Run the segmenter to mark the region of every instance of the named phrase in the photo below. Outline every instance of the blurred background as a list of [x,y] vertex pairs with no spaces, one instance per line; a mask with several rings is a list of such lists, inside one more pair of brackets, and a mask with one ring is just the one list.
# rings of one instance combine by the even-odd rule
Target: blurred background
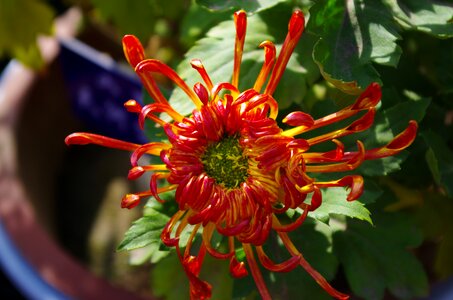
[[[353,100],[347,80],[335,81],[340,74],[331,72],[328,52],[317,43],[320,37],[328,42],[339,36],[348,42],[349,35],[335,31],[348,3],[375,8],[369,1],[207,1],[176,0],[169,3],[157,0],[126,1],[118,0],[0,0],[0,241],[0,268],[0,295],[6,299],[39,298],[36,293],[47,293],[55,298],[100,299],[134,299],[159,297],[178,300],[187,295],[187,285],[176,291],[165,280],[174,279],[174,284],[184,285],[185,279],[174,273],[177,264],[167,258],[155,272],[150,272],[150,253],[138,249],[129,254],[115,250],[133,221],[142,216],[142,210],[120,210],[120,199],[128,192],[146,189],[147,181],[128,181],[129,153],[94,146],[66,147],[63,139],[72,132],[88,131],[141,144],[155,132],[150,127],[144,132],[139,129],[135,115],[124,111],[123,104],[128,98],[143,102],[151,101],[142,92],[141,84],[123,57],[121,39],[124,34],[134,34],[143,42],[148,57],[156,58],[179,70],[187,52],[199,54],[194,48],[210,29],[222,28],[223,21],[231,20],[232,12],[242,6],[270,24],[255,27],[282,43],[291,9],[301,7],[314,21],[308,24],[301,47],[296,50],[297,64],[290,65],[289,80],[285,79],[278,98],[283,111],[297,108],[321,115],[328,109],[343,106]],[[369,24],[379,24],[369,31],[386,29],[387,33],[369,41],[375,50],[351,68],[350,76],[360,76],[359,85],[377,78],[385,87],[382,108],[385,112],[373,132],[374,140],[383,144],[387,137],[379,135],[383,128],[395,132],[401,127],[386,127],[389,120],[418,118],[422,134],[410,149],[411,156],[362,170],[371,184],[370,194],[375,193],[378,205],[371,203],[370,210],[377,219],[376,226],[382,235],[376,243],[370,239],[368,247],[390,245],[387,253],[411,257],[407,273],[392,276],[392,260],[399,260],[396,255],[376,264],[375,278],[386,278],[370,293],[354,286],[355,275],[349,273],[344,259],[337,252],[331,276],[338,288],[355,293],[357,299],[453,299],[452,294],[443,294],[444,287],[452,287],[453,261],[453,227],[450,220],[453,212],[453,82],[452,4],[448,2],[434,6],[428,1],[397,1],[411,13],[412,19],[405,20],[395,9],[393,14],[398,26],[388,19],[376,17],[379,9],[367,11]],[[226,292],[222,299],[242,299],[251,291],[239,285],[240,293]],[[327,248],[341,249],[341,238],[334,236]],[[158,78],[163,90],[170,90],[172,85],[163,78]],[[229,290],[238,283],[228,279],[221,289]],[[254,48],[262,40],[251,32]],[[321,297],[302,294],[301,299],[326,299]],[[391,49],[381,40],[392,40]],[[393,1],[379,1],[393,8]],[[232,46],[231,39],[220,46]],[[359,268],[360,260],[349,265]],[[247,67],[253,71],[253,64],[247,61]]]
[[[120,210],[120,201],[123,195],[146,183],[131,183],[126,179],[129,166],[129,154],[95,147],[66,147],[63,139],[74,131],[90,131],[138,143],[147,141],[138,126],[135,115],[125,112],[122,104],[129,99],[142,100],[141,84],[124,59],[120,40],[125,33],[135,34],[148,43],[147,48],[149,55],[170,62],[183,53],[188,46],[177,39],[183,14],[190,8],[190,1],[177,1],[170,7],[163,7],[160,1],[136,1],[129,3],[125,1],[1,1],[0,3],[0,71],[1,75],[0,118],[0,171],[1,223],[7,240],[29,265],[21,269],[16,265],[9,266],[6,255],[0,283],[0,294],[9,299],[28,297],[43,299],[33,288],[21,285],[33,276],[43,276],[59,289],[68,285],[74,286],[64,293],[82,298],[110,298],[104,283],[77,293],[77,289],[83,290],[81,279],[85,270],[118,286],[139,295],[149,296],[149,267],[130,267],[128,254],[115,250],[132,221],[141,215],[141,210]],[[63,283],[54,279],[62,272],[74,282]],[[112,288],[117,299],[125,299],[123,294]],[[38,272],[26,277],[27,267]],[[52,270],[58,263],[62,263],[61,270]],[[71,270],[77,274],[70,278]],[[8,249],[2,244],[3,251]]]

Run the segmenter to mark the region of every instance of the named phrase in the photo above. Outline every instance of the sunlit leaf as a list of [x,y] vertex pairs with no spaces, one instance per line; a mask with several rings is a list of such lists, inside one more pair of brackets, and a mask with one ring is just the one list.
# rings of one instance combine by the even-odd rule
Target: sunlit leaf
[[135,221],[129,230],[127,231],[123,240],[118,247],[118,250],[131,250],[143,247],[153,243],[156,244],[160,244],[160,235],[164,226],[168,220],[168,218],[161,214],[157,213],[153,216],[149,216],[143,217]]
[[350,202],[346,200],[348,193],[347,189],[341,188],[328,188],[322,190],[323,200],[322,204],[319,208],[314,211],[309,213],[310,216],[323,221],[327,221],[331,214],[339,214],[354,218],[360,219],[372,223],[370,213],[363,203],[359,201],[352,201]]
[[[202,81],[196,71],[192,69],[189,63],[190,59],[196,58],[201,59],[209,75],[214,83],[225,82],[230,82],[233,70],[235,33],[235,23],[231,20],[220,23],[209,31],[204,39],[199,40],[186,54],[184,58],[177,68],[178,73],[191,87],[197,82]],[[284,41],[291,13],[291,9],[286,6],[279,6],[272,10],[263,11],[248,18],[247,34],[244,48],[243,63],[241,67],[239,85],[240,90],[252,88],[264,59],[263,50],[258,47],[261,42],[268,40],[275,42],[278,46]],[[279,103],[281,109],[287,107],[292,103],[301,101],[306,89],[307,81],[316,78],[316,70],[312,71],[313,63],[311,58],[308,54],[306,49],[312,49],[313,37],[308,35],[302,37],[296,52],[289,61],[288,67],[281,80],[282,87],[278,87],[274,96]],[[194,105],[183,91],[176,87],[170,98],[170,102],[175,109],[183,114],[189,114],[193,110]]]
[[227,10],[233,10],[242,9],[250,13],[254,12],[258,12],[274,6],[280,2],[286,1],[284,0],[226,0],[228,1],[222,0],[196,0],[197,4],[204,6],[209,9],[214,10],[218,10],[222,11]]
[[422,31],[441,38],[453,37],[453,25],[452,21],[453,15],[453,6],[449,3],[443,3],[438,1],[422,0],[402,0],[398,1],[394,0],[384,0],[383,2],[392,9],[395,18],[404,28]]
[[396,67],[401,53],[401,48],[395,43],[399,36],[391,15],[386,7],[378,1],[345,1],[347,2],[325,0],[319,2],[310,10],[311,14],[309,29],[314,31],[321,38],[314,48],[313,56],[323,75],[327,80],[346,93],[357,94],[372,82],[380,82],[380,76],[372,65],[374,63]]

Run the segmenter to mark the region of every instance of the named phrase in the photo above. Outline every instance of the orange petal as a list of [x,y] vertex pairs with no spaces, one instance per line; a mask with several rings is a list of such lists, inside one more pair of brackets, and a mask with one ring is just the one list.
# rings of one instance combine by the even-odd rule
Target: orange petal
[[382,94],[380,85],[379,84],[374,82],[369,85],[364,92],[362,92],[350,109],[353,110],[365,110],[374,107],[378,104],[381,99]]
[[167,166],[164,164],[160,164],[158,165],[151,165],[139,166],[135,166],[129,170],[128,175],[128,179],[130,180],[134,180],[138,178],[148,171],[157,171],[155,170],[163,171],[167,170]]
[[202,104],[193,90],[189,88],[189,87],[175,71],[171,68],[165,64],[158,60],[152,59],[147,59],[140,62],[136,67],[136,73],[142,78],[152,78],[151,73],[155,72],[164,75],[174,82],[178,86],[186,93],[196,106],[197,108],[201,108]]
[[262,87],[266,80],[274,64],[276,57],[276,50],[275,46],[272,42],[268,41],[263,41],[259,46],[260,48],[264,48],[264,62],[259,74],[255,82],[253,89],[258,92],[260,92],[262,88]]
[[215,229],[215,224],[211,223],[208,223],[204,228],[202,233],[203,243],[205,245],[206,249],[210,255],[216,258],[221,259],[226,259],[232,257],[234,254],[234,252],[222,253],[219,252],[213,248],[211,244],[211,240],[213,233]]
[[350,190],[346,200],[348,201],[352,201],[358,199],[361,195],[363,193],[364,183],[363,177],[359,175],[349,175],[335,181],[325,182],[317,182],[314,184],[318,187],[348,187]]
[[281,263],[276,263],[271,260],[265,253],[262,247],[263,246],[257,246],[256,249],[258,257],[261,263],[264,267],[272,272],[288,272],[292,270],[298,266],[299,265],[300,257],[298,256],[293,256],[287,260]]
[[299,111],[294,111],[296,112],[292,112],[285,117],[282,121],[282,122],[291,126],[299,126],[303,127],[308,128],[312,127],[314,123],[312,116],[306,113]]
[[132,99],[130,99],[124,103],[124,106],[128,112],[139,113],[141,112],[142,107],[136,100]]
[[139,195],[135,194],[126,194],[122,199],[121,204],[121,208],[126,208],[131,209],[137,206],[140,202],[141,197]]
[[127,60],[132,67],[135,68],[138,63],[145,59],[145,56],[143,47],[138,38],[132,35],[125,35],[122,40],[123,48],[124,53]]
[[250,244],[243,243],[242,245],[245,253],[248,264],[255,282],[259,292],[262,298],[262,300],[271,300],[271,297],[265,283],[258,265],[255,259],[254,255],[253,250]]
[[335,164],[318,165],[314,166],[308,165],[306,167],[306,172],[322,173],[329,172],[338,172],[349,171],[355,169],[361,165],[365,158],[365,148],[362,142],[358,141],[357,140],[357,144],[359,151],[354,154],[350,160]]
[[303,213],[293,222],[287,225],[275,224],[275,222],[273,222],[272,227],[274,230],[284,232],[289,232],[294,230],[301,226],[305,220],[309,210],[307,207],[304,207],[303,209]]
[[310,145],[314,145],[330,140],[339,138],[348,135],[366,130],[373,124],[375,114],[375,110],[376,109],[372,108],[365,114],[360,118],[355,121],[348,126],[338,130],[309,139],[307,141]]
[[296,46],[299,39],[304,29],[305,23],[304,15],[301,10],[297,10],[293,12],[293,13],[288,25],[288,33],[284,42],[281,50],[271,74],[270,78],[264,93],[272,95],[274,92],[279,82],[293,51]]
[[230,274],[235,278],[242,278],[248,275],[248,272],[245,266],[245,263],[243,262],[239,262],[235,256],[231,257],[229,267]]
[[278,234],[283,243],[290,253],[291,255],[296,256],[300,256],[300,264],[310,275],[328,294],[337,299],[344,300],[349,299],[349,296],[338,291],[333,288],[321,274],[317,271],[307,262],[303,256],[297,249],[292,242],[286,233],[282,232],[278,232]]
[[247,17],[245,11],[241,10],[234,13],[234,21],[236,28],[236,35],[234,53],[234,65],[232,79],[231,84],[237,88],[238,88],[240,68],[242,59],[243,50],[245,39],[247,23]]
[[202,60],[197,59],[193,59],[190,63],[193,68],[197,70],[200,75],[205,83],[208,89],[208,90],[212,90],[213,86],[212,80],[210,78],[208,74],[201,61]]
[[209,94],[207,90],[204,86],[204,85],[198,82],[198,83],[195,84],[193,89],[202,103],[204,104],[202,105],[207,105],[209,101]]
[[94,144],[99,145],[110,148],[129,151],[134,151],[142,145],[127,142],[107,137],[100,135],[88,133],[80,132],[78,133],[73,133],[69,135],[65,138],[65,143],[68,145],[81,145]]
[[179,237],[171,237],[171,234],[175,225],[181,218],[186,212],[187,211],[180,210],[173,215],[167,223],[161,233],[161,239],[164,245],[171,247],[177,246],[179,241]]
[[169,177],[170,175],[170,173],[165,173],[160,172],[152,174],[150,182],[150,190],[153,196],[158,202],[162,203],[166,202],[160,198],[159,194],[160,192],[157,187],[157,181],[160,179],[165,179]]
[[365,159],[373,159],[385,157],[394,155],[400,152],[412,144],[416,137],[417,133],[418,126],[415,120],[411,120],[407,128],[402,132],[396,136],[393,140],[383,147],[376,149],[368,150],[365,156]]

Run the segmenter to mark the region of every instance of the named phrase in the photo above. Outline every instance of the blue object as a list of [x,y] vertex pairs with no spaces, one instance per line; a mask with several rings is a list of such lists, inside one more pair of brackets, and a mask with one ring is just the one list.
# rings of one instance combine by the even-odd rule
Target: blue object
[[36,272],[34,268],[26,261],[9,237],[4,228],[2,222],[0,222],[0,267],[5,274],[26,299],[39,300],[45,299],[48,300],[60,300],[71,299],[54,288],[41,278],[40,274]]
[[87,127],[91,132],[135,143],[146,143],[147,139],[137,123],[138,118],[136,114],[128,112],[123,105],[127,100],[132,99],[142,102],[142,86],[139,79],[130,69],[124,68],[108,56],[99,52],[85,44],[75,39],[59,40],[62,47],[59,57],[66,86],[69,92],[74,113]]
[[453,298],[453,277],[451,277],[446,280],[435,284],[432,287],[431,293],[429,297],[428,297],[423,300],[452,300]]

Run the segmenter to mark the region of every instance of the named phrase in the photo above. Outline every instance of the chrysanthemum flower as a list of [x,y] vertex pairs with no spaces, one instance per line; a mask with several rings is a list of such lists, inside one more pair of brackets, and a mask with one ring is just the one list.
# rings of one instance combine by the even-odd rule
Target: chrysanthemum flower
[[[241,61],[246,31],[246,12],[240,11],[234,14],[236,37],[234,51],[234,67],[231,82],[213,83],[200,60],[193,59],[190,64],[199,73],[203,83],[196,83],[192,89],[169,67],[158,60],[145,58],[143,48],[137,38],[128,34],[123,40],[125,55],[155,102],[142,107],[134,99],[124,103],[127,110],[138,114],[141,126],[147,118],[162,126],[169,142],[155,142],[139,145],[88,133],[73,133],[66,138],[66,144],[97,144],[108,147],[132,151],[129,179],[135,179],[147,172],[151,173],[149,190],[124,196],[121,205],[126,208],[135,207],[142,199],[152,196],[158,201],[164,201],[158,196],[163,192],[175,190],[175,199],[179,208],[162,230],[161,239],[165,245],[175,248],[190,283],[190,299],[209,299],[212,287],[198,276],[206,253],[220,259],[229,259],[231,275],[238,278],[245,276],[250,272],[263,299],[271,298],[262,276],[258,263],[272,272],[287,272],[301,265],[332,297],[346,300],[348,296],[337,291],[308,263],[289,238],[287,234],[302,225],[308,214],[322,204],[321,188],[344,187],[350,190],[346,201],[358,200],[363,190],[363,178],[358,175],[348,175],[333,181],[317,181],[310,173],[340,172],[354,170],[365,160],[382,158],[396,154],[410,145],[416,136],[417,124],[412,120],[406,129],[383,147],[366,150],[362,142],[357,141],[357,151],[347,151],[339,138],[368,129],[372,125],[377,105],[381,97],[380,85],[373,83],[350,105],[333,114],[314,120],[309,114],[299,111],[292,112],[281,120],[285,127],[281,128],[276,121],[278,110],[277,102],[272,96],[304,28],[304,17],[302,11],[295,11],[289,22],[288,33],[278,56],[273,43],[266,41],[260,45],[264,50],[264,63],[253,87],[243,91],[238,90]],[[185,92],[196,107],[190,116],[184,116],[173,109],[156,84],[153,73],[166,76]],[[263,247],[271,231],[275,231],[290,255],[288,260],[276,263],[267,256]],[[303,138],[304,133],[358,115],[349,125],[315,137]],[[210,243],[215,231],[227,239],[227,251],[222,252]],[[163,164],[139,165],[139,159],[145,154],[159,156]],[[334,149],[327,152],[310,152],[312,146],[325,142],[332,143]],[[193,229],[183,250],[179,240],[181,233],[190,224]],[[282,223],[281,215],[290,210],[300,211],[290,223]],[[202,240],[197,253],[193,253],[192,244],[198,232]],[[237,248],[242,248],[246,258],[242,263],[235,255]],[[167,123],[160,117],[163,112],[173,119]]]

